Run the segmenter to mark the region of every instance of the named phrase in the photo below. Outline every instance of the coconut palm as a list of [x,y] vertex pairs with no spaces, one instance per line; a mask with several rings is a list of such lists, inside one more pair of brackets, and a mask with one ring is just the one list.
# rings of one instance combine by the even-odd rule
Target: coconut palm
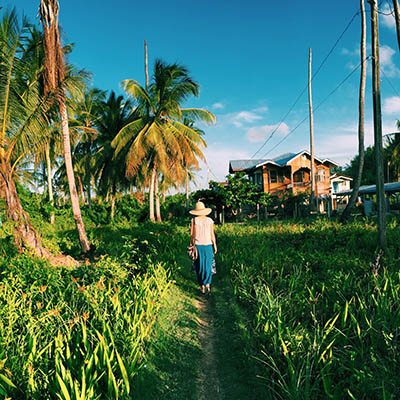
[[124,158],[125,154],[123,150],[117,157],[111,143],[121,129],[133,120],[134,116],[134,112],[131,102],[126,100],[121,96],[117,96],[112,91],[107,100],[102,102],[99,109],[97,122],[96,122],[98,134],[95,141],[96,148],[98,149],[95,155],[94,173],[97,179],[98,183],[99,192],[104,195],[110,195],[111,199],[111,220],[114,216],[115,204],[115,197],[118,189],[124,189],[135,183],[134,181],[129,181],[123,172],[124,168]]
[[40,95],[40,84],[36,73],[31,72],[34,65],[24,62],[24,41],[29,35],[29,24],[25,19],[20,25],[15,10],[4,13],[0,26],[0,149],[0,196],[5,200],[7,217],[14,222],[14,235],[18,248],[24,246],[33,250],[35,254],[53,261],[55,260],[48,250],[42,246],[40,238],[31,223],[28,215],[23,209],[18,196],[14,181],[18,165],[26,161],[27,156],[41,148],[44,139],[43,134],[47,125],[45,114],[47,107],[47,98]]
[[366,21],[364,0],[360,0],[361,20],[361,37],[360,46],[361,70],[359,92],[359,118],[358,131],[359,153],[359,161],[357,174],[354,181],[354,185],[351,197],[346,207],[341,216],[341,221],[345,221],[349,217],[351,209],[353,208],[357,200],[362,177],[365,156],[364,141],[364,134],[365,126],[364,128],[365,110],[365,95],[366,73],[366,63],[367,59],[366,54]]
[[87,253],[91,247],[87,237],[84,224],[82,219],[78,196],[76,188],[72,161],[69,126],[68,121],[68,115],[66,103],[66,94],[65,89],[62,85],[65,77],[65,66],[63,48],[62,50],[58,23],[59,7],[58,0],[41,0],[39,11],[44,34],[45,64],[45,93],[57,93],[56,99],[59,109],[62,125],[62,130],[64,153],[65,164],[68,180],[73,214],[79,236],[81,246],[83,253]]
[[151,173],[149,196],[150,194],[149,208],[150,219],[154,221],[154,190],[159,181],[155,179],[159,174],[166,171],[173,161],[184,166],[187,159],[194,156],[204,158],[201,148],[206,146],[204,139],[193,129],[182,122],[185,117],[193,121],[199,119],[207,123],[213,123],[216,119],[211,113],[203,109],[182,109],[181,106],[191,95],[198,96],[199,92],[199,85],[190,77],[187,68],[177,64],[167,64],[159,60],[155,61],[153,80],[147,91],[136,81],[131,79],[123,81],[123,86],[126,92],[137,101],[137,112],[139,117],[124,127],[115,138],[112,143],[117,154],[127,148],[126,163],[126,176],[131,177],[138,173],[143,164],[146,164],[148,169]]
[[[71,122],[71,130],[77,131],[76,142],[74,148],[74,163],[79,163],[81,174],[76,177],[81,180],[87,194],[89,207],[91,207],[91,183],[93,179],[94,158],[93,157],[96,151],[95,139],[98,134],[96,127],[99,116],[101,105],[105,98],[105,92],[95,88],[90,90],[79,90],[74,94],[70,100],[70,107],[74,118]],[[77,172],[76,167],[74,172]]]

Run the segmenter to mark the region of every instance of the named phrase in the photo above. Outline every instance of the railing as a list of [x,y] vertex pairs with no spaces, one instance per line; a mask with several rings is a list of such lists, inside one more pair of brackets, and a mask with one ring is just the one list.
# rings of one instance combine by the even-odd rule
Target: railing
[[310,186],[311,182],[307,181],[309,182],[295,182],[293,183],[293,187],[303,187]]

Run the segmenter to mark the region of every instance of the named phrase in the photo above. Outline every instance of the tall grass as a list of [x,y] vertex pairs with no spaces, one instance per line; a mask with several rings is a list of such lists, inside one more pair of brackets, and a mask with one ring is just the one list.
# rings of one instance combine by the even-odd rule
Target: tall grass
[[315,223],[272,223],[264,226],[228,225],[219,229],[218,234],[221,260],[230,270],[235,293],[253,318],[253,334],[259,345],[259,352],[255,355],[262,367],[262,378],[265,382],[266,398],[279,399],[394,399],[400,397],[400,362],[398,356],[400,348],[400,305],[399,301],[400,285],[399,261],[400,253],[400,234],[395,221],[389,225],[388,234],[389,250],[384,264],[375,260],[376,240],[376,227],[367,221],[344,225],[329,221],[319,221]]
[[3,257],[0,263],[0,396],[21,399],[120,399],[133,398],[135,377],[145,361],[146,344],[151,336],[153,326],[163,298],[167,292],[171,281],[168,265],[159,263],[158,251],[154,244],[141,238],[140,232],[134,237],[128,229],[124,237],[113,230],[103,234],[111,241],[98,242],[106,249],[114,247],[115,256],[104,255],[94,264],[87,264],[75,269],[55,268],[26,254],[21,254],[11,257]]

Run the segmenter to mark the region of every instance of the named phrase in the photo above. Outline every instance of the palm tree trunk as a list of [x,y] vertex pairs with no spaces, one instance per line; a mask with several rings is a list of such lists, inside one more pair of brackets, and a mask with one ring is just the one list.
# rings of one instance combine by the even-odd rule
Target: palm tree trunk
[[[49,196],[50,205],[54,208],[54,200],[52,184],[52,173],[51,169],[50,150],[50,143],[48,143],[47,142],[45,151],[46,151],[47,171],[48,186]],[[55,222],[55,214],[53,210],[52,209],[50,216],[50,222],[53,226]]]
[[187,167],[186,168],[186,186],[186,208],[188,211],[190,206],[189,201],[189,175]]
[[151,221],[154,222],[155,222],[154,210],[154,193],[156,174],[156,167],[154,166],[152,170],[150,186],[149,193],[149,216]]
[[60,112],[62,124],[62,128],[64,151],[65,163],[68,181],[73,214],[78,233],[82,251],[83,253],[87,253],[90,249],[90,244],[87,238],[84,224],[82,218],[79,202],[79,198],[77,193],[72,163],[68,118],[66,106],[64,100],[60,100],[59,103]]
[[115,220],[114,219],[115,211],[115,195],[114,191],[111,195],[111,213],[110,218],[111,216],[111,221]]
[[91,194],[91,177],[88,182],[87,189],[86,187],[87,191],[88,203],[89,208],[91,208],[91,201],[92,203]]
[[80,175],[77,175],[78,185],[79,185],[80,195],[82,203],[83,205],[85,202],[84,190],[82,182]]
[[359,123],[358,130],[359,152],[359,162],[357,175],[354,184],[352,194],[348,203],[340,218],[343,223],[349,216],[351,210],[356,203],[361,182],[364,162],[364,125],[365,103],[365,94],[366,72],[366,21],[364,0],[360,0],[361,18],[362,31],[361,36],[361,66],[361,72],[359,94]]
[[156,175],[155,180],[155,202],[156,214],[157,222],[162,222],[160,208],[160,201],[159,190],[159,186],[158,175]]
[[88,201],[88,205],[90,209],[91,207],[91,184],[92,176],[90,172],[91,171],[89,159],[88,161],[88,158],[85,164],[86,164],[86,169],[85,171],[86,175],[85,175],[87,195]]
[[79,264],[74,259],[68,256],[54,256],[42,245],[41,240],[31,223],[28,215],[24,210],[21,204],[11,173],[11,168],[9,164],[3,160],[0,164],[0,198],[5,199],[7,218],[13,221],[14,225],[14,236],[16,245],[19,250],[25,247],[33,251],[36,256],[47,259],[54,265],[66,265],[70,266]]
[[397,37],[399,49],[400,51],[400,12],[398,0],[393,0],[393,4],[394,8],[396,25],[397,35]]
[[14,222],[14,236],[17,247],[20,251],[25,246],[33,250],[38,257],[46,258],[50,258],[51,256],[50,252],[42,246],[40,238],[31,224],[29,217],[23,209],[13,180],[11,176],[11,166],[9,169],[3,161],[1,168],[2,170],[0,174],[0,194],[6,203],[6,216]]
[[386,223],[386,207],[384,185],[383,160],[382,129],[381,103],[380,84],[380,71],[379,48],[378,6],[377,0],[368,0],[371,8],[371,31],[372,53],[372,78],[374,121],[374,141],[375,151],[376,173],[376,193],[378,213],[378,240],[380,250],[384,252],[387,250]]

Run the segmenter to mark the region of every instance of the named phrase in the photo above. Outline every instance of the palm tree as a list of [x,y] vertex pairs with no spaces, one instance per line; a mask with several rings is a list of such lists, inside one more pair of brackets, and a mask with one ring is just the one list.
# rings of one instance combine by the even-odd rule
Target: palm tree
[[115,207],[115,200],[117,189],[127,188],[135,182],[129,181],[124,174],[120,172],[124,170],[124,154],[123,150],[117,157],[111,143],[120,130],[129,123],[131,122],[134,117],[133,107],[130,101],[125,101],[122,96],[117,96],[112,91],[107,100],[102,102],[98,112],[98,118],[96,124],[98,132],[95,142],[97,150],[95,157],[94,173],[98,181],[99,192],[104,195],[110,195],[111,199],[111,221],[114,217]]
[[[29,217],[22,207],[15,185],[16,172],[19,165],[42,146],[44,139],[43,134],[47,125],[45,112],[47,108],[47,98],[41,96],[38,75],[31,71],[35,66],[24,62],[24,41],[29,35],[29,26],[26,20],[19,24],[15,10],[4,13],[0,26],[0,169],[0,197],[5,200],[7,217],[14,223],[14,235],[16,243],[19,248],[26,247],[32,249],[37,256],[49,259],[52,262],[56,262],[56,258],[42,245],[41,240],[31,223]],[[66,259],[58,256],[58,262],[65,263]]]
[[89,252],[91,246],[87,238],[84,224],[82,219],[78,195],[76,190],[75,179],[73,170],[67,108],[66,103],[66,95],[65,90],[62,85],[65,77],[65,71],[64,54],[62,49],[58,23],[59,7],[58,0],[41,0],[39,12],[43,27],[44,37],[45,61],[45,93],[55,93],[58,106],[61,118],[65,165],[68,179],[70,196],[72,205],[72,209],[74,218],[78,232],[80,242],[83,253]]
[[394,8],[396,25],[397,37],[398,45],[400,51],[400,9],[399,5],[398,0],[393,0],[393,4]]
[[[70,107],[75,118],[71,123],[71,130],[74,130],[78,133],[77,138],[77,142],[74,148],[74,162],[80,164],[80,168],[82,177],[82,182],[87,194],[89,207],[91,207],[91,181],[93,180],[94,156],[96,150],[95,139],[98,134],[96,126],[100,111],[101,105],[105,98],[105,92],[95,88],[90,90],[79,90],[74,94],[70,100]],[[77,175],[79,179],[81,175]]]
[[365,153],[364,144],[364,132],[365,98],[366,70],[366,21],[364,0],[360,0],[361,18],[361,42],[360,46],[361,68],[361,72],[359,92],[359,120],[358,131],[359,153],[359,161],[357,175],[355,178],[353,190],[349,202],[346,207],[341,216],[341,221],[345,221],[350,214],[350,212],[356,203],[361,182],[364,163],[364,157]]
[[194,155],[198,157],[205,158],[200,148],[207,146],[204,140],[197,131],[187,126],[182,122],[185,117],[194,120],[199,119],[207,123],[213,123],[215,119],[214,115],[203,109],[182,109],[181,104],[185,102],[190,95],[199,96],[199,85],[190,77],[187,68],[177,64],[167,64],[157,59],[154,68],[153,81],[147,90],[134,80],[124,80],[123,85],[125,91],[137,101],[137,112],[140,117],[123,127],[111,144],[115,147],[116,154],[120,153],[123,149],[127,149],[126,162],[126,176],[131,177],[137,173],[144,163],[151,172],[149,208],[150,219],[154,222],[154,191],[158,174],[167,171],[173,160],[183,166],[189,157]]

